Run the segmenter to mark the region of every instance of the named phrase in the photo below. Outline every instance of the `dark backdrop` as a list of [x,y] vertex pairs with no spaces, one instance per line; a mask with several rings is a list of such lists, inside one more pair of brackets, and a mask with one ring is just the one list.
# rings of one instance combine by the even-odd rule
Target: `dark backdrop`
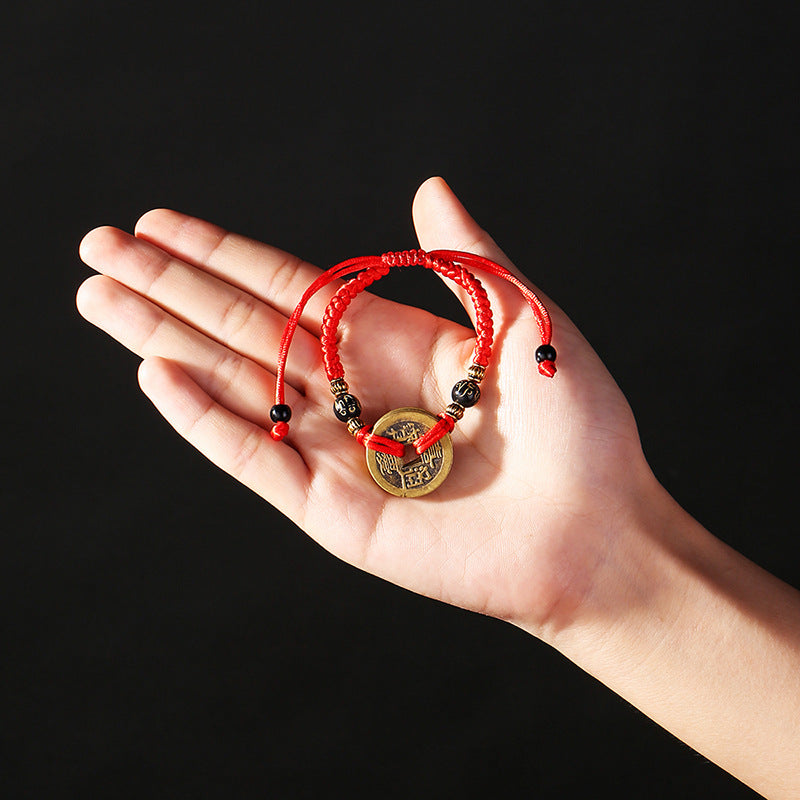
[[[751,793],[540,642],[503,623],[422,599],[340,563],[177,437],[136,388],[136,359],[77,317],[72,296],[88,272],[75,253],[83,232],[106,222],[129,229],[149,207],[173,206],[329,265],[346,257],[414,246],[409,204],[420,180],[441,173],[517,263],[569,312],[607,363],[633,405],[652,468],[678,500],[718,536],[785,580],[800,585],[792,498],[795,494],[795,301],[789,278],[797,257],[796,33],[783,6],[766,3],[490,3],[471,11],[462,3],[351,6],[230,1],[216,6],[61,0],[33,3],[5,22],[2,132],[6,444],[3,483],[0,781],[6,797],[518,797],[750,797]],[[453,311],[448,293],[431,288],[430,307]]]

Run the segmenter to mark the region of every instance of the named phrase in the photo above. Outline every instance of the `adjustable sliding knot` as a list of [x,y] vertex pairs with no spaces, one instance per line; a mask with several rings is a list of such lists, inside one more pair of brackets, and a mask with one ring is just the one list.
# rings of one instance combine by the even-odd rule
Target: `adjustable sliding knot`
[[[512,283],[523,295],[534,314],[543,341],[535,353],[539,372],[548,377],[554,376],[556,352],[551,343],[552,328],[548,312],[537,296],[515,276],[499,264],[470,253],[441,250],[430,252],[414,249],[351,259],[335,266],[320,275],[306,290],[288,321],[282,338],[277,366],[276,401],[270,412],[272,437],[278,441],[288,434],[291,411],[284,401],[285,366],[289,347],[305,306],[314,294],[332,281],[347,278],[330,299],[323,316],[320,338],[324,366],[334,398],[333,413],[366,450],[368,466],[373,478],[387,491],[402,496],[416,496],[431,491],[443,481],[452,464],[452,445],[449,436],[466,409],[476,404],[481,396],[479,385],[489,364],[493,341],[493,320],[490,302],[485,289],[471,269],[482,270]],[[434,271],[463,288],[474,306],[476,339],[467,378],[456,382],[451,394],[453,402],[436,418],[421,409],[402,408],[388,413],[370,427],[361,418],[361,403],[349,391],[338,350],[338,328],[343,315],[353,300],[371,284],[388,274],[391,268],[420,266]],[[412,446],[418,457],[404,462],[405,444]]]
[[426,252],[422,250],[404,250],[406,251],[390,252],[384,253],[381,257],[381,261],[386,265],[390,267],[398,267],[421,266],[425,265],[425,260],[427,256]]

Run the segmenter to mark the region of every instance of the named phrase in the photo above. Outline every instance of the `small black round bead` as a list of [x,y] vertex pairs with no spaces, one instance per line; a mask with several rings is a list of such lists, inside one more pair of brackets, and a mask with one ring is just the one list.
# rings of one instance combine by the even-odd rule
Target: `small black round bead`
[[344,393],[337,396],[333,405],[333,410],[335,415],[340,421],[345,422],[360,416],[362,410],[360,403],[356,397],[348,393]]
[[457,382],[454,386],[451,393],[452,400],[462,406],[467,407],[472,407],[478,402],[481,393],[478,384],[472,380],[465,379]]
[[556,352],[555,348],[548,344],[549,345],[540,345],[535,352],[535,357],[537,362],[540,363],[544,361],[555,361],[556,357]]
[[269,416],[273,423],[283,422],[287,422],[291,419],[292,413],[290,406],[283,404],[275,404],[270,410]]

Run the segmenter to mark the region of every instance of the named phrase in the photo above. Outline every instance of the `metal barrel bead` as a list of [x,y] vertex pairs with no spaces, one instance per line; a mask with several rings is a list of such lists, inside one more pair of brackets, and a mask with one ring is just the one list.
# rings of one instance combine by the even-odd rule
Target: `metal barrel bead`
[[365,425],[364,421],[360,417],[356,417],[351,419],[347,421],[347,430],[351,435],[355,436],[358,431],[362,429]]
[[349,387],[346,381],[342,378],[337,378],[330,381],[330,389],[331,393],[335,396],[346,393],[348,391]]
[[445,413],[452,417],[454,419],[458,421],[462,418],[465,410],[464,406],[458,403],[450,403],[445,410]]
[[485,368],[481,365],[473,363],[470,367],[468,371],[468,377],[472,380],[476,382],[480,382],[483,378],[485,374]]

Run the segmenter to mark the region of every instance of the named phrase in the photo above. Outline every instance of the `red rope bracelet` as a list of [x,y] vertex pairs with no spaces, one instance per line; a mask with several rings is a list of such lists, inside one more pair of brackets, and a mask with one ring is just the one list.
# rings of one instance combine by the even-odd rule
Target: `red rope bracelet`
[[[489,364],[493,337],[492,311],[485,289],[469,268],[481,270],[505,279],[517,287],[534,313],[542,341],[535,354],[540,373],[548,377],[554,376],[556,352],[551,344],[552,328],[548,312],[537,295],[501,265],[476,255],[457,251],[437,251],[409,250],[351,259],[335,266],[323,273],[306,289],[285,327],[280,346],[277,370],[276,401],[270,412],[272,439],[281,440],[288,434],[291,409],[285,402],[284,387],[286,362],[290,345],[304,308],[314,294],[332,281],[355,274],[331,299],[324,314],[320,338],[325,369],[334,397],[334,413],[347,427],[349,431],[367,450],[370,472],[383,489],[402,496],[416,496],[432,490],[445,478],[453,458],[449,435],[467,407],[475,405],[480,397],[479,385]],[[435,418],[420,409],[401,409],[388,413],[371,428],[360,419],[361,405],[355,396],[349,393],[336,341],[339,322],[352,300],[370,285],[385,276],[391,267],[421,266],[433,270],[467,290],[475,309],[476,341],[467,378],[456,383],[451,394],[453,402]],[[418,457],[410,464],[403,464],[405,443],[409,443]]]

